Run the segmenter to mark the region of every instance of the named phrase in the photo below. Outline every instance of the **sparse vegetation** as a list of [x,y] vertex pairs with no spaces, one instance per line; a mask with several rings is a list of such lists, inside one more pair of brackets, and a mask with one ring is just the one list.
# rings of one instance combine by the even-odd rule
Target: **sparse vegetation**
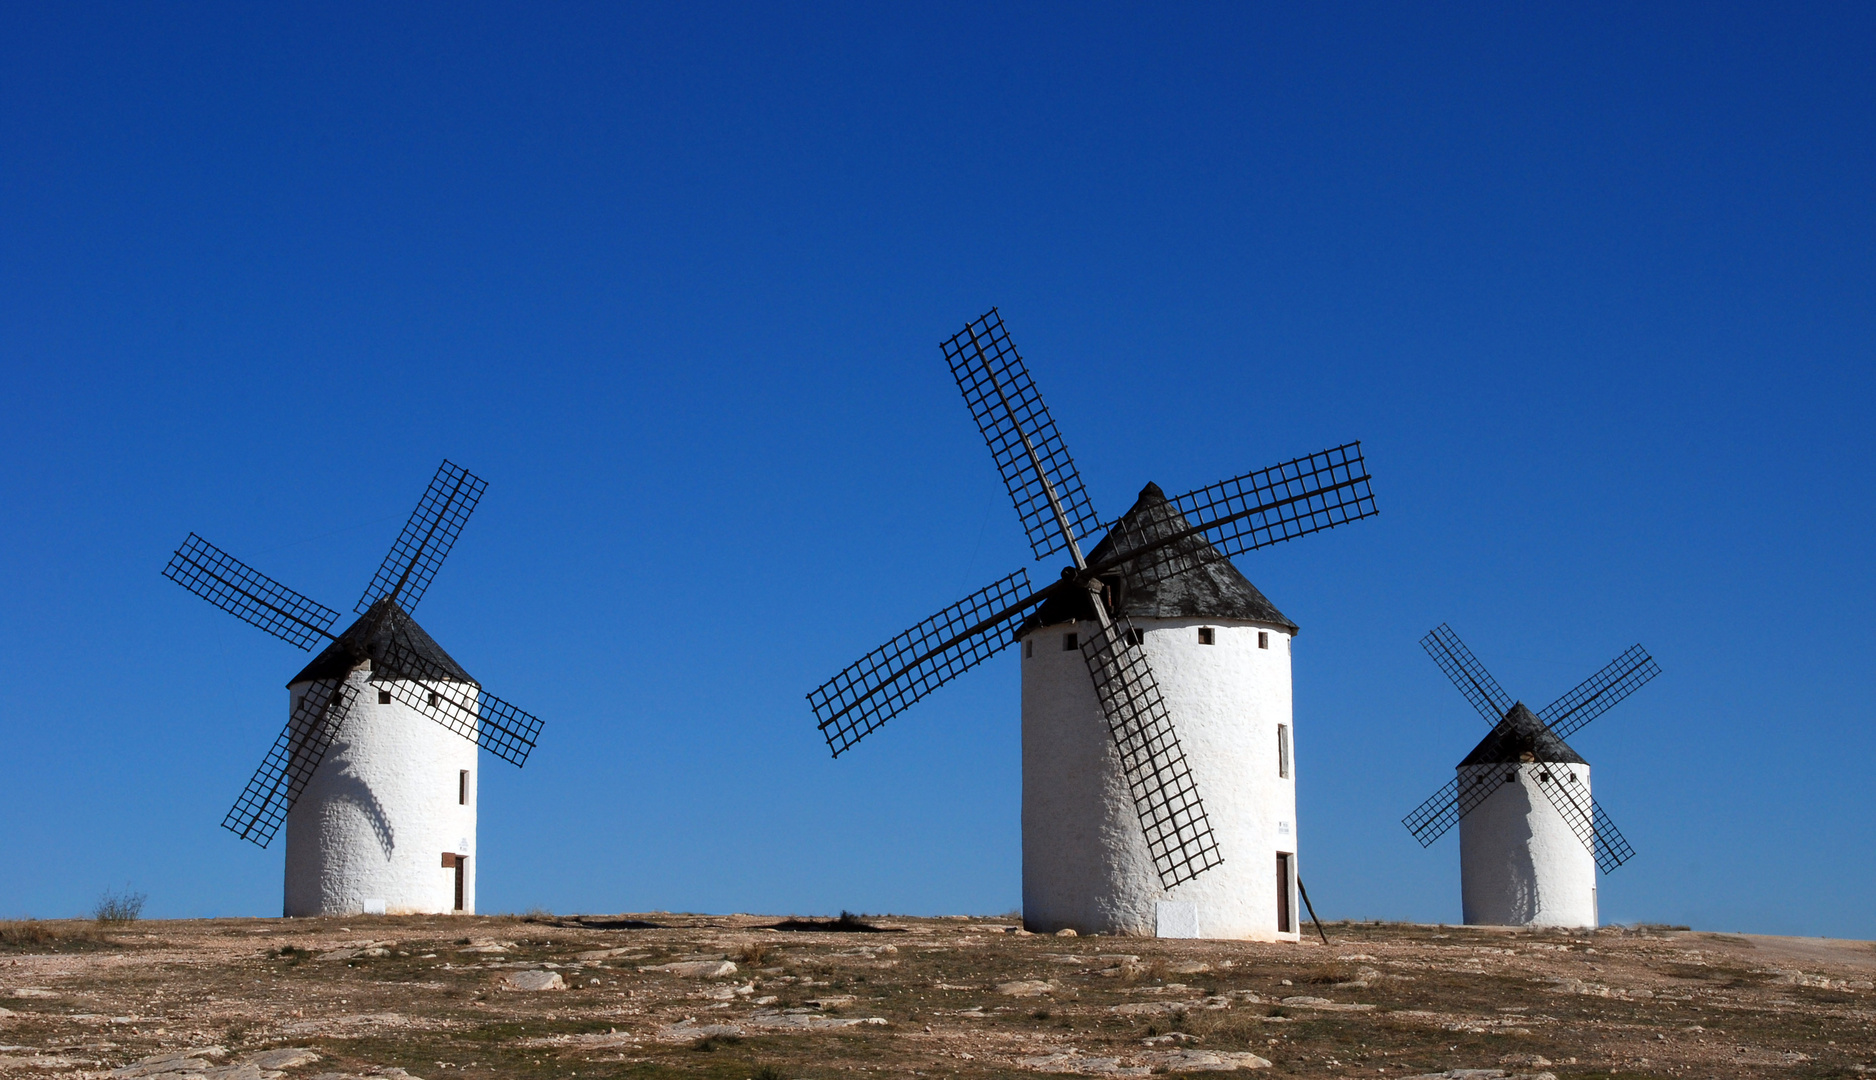
[[[985,932],[982,920],[847,918],[904,936],[854,934],[830,918],[787,938],[762,932],[774,919],[656,914],[655,920],[607,917],[648,929],[600,930],[575,917],[520,928],[514,918],[389,916],[362,926],[357,919],[143,923],[138,934],[111,935],[92,922],[0,923],[0,947],[73,954],[9,982],[9,1039],[55,1046],[97,1037],[79,1015],[190,1016],[190,1023],[116,1024],[99,1071],[213,1042],[227,1048],[218,1065],[285,1043],[315,1046],[325,1062],[288,1075],[408,1073],[449,1077],[765,1080],[850,1074],[952,1076],[970,1080],[1025,1073],[1021,1059],[1062,1052],[1176,1076],[1193,1054],[1254,1053],[1275,1063],[1267,1076],[1409,1076],[1467,1068],[1551,1072],[1564,1080],[1614,1076],[1719,1076],[1772,1080],[1849,1075],[1867,1052],[1876,958],[1866,947],[1760,938],[1731,945],[1719,935],[1502,931],[1365,923],[1341,925],[1334,948],[1245,942],[1061,941],[1049,936]],[[565,993],[530,993],[494,988],[508,969],[552,964],[575,988]],[[737,960],[736,975],[717,979],[659,969],[663,964]],[[392,939],[387,954],[354,965],[320,955]],[[90,939],[126,949],[99,963],[69,943]],[[1018,986],[1047,981],[1047,996],[1026,996]],[[506,951],[461,953],[463,946],[495,942]]]
[[140,918],[147,899],[147,894],[133,891],[128,884],[120,891],[108,889],[102,894],[93,909],[92,916],[99,925],[111,926],[132,923]]
[[27,919],[14,921],[0,922],[0,950],[31,952],[51,952],[97,948],[110,944],[109,940],[93,926],[60,922]]

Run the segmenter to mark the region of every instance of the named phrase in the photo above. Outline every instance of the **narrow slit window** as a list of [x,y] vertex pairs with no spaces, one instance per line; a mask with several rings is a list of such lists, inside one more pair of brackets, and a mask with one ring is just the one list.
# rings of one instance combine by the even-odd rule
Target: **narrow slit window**
[[391,704],[391,693],[387,690],[379,690],[377,694],[378,703],[382,705]]
[[1062,644],[1063,651],[1076,651],[1079,647],[1078,634],[1071,632],[1063,635]]
[[1280,778],[1288,778],[1290,774],[1290,739],[1288,725],[1281,724],[1277,726],[1277,751],[1278,773]]
[[1211,645],[1215,644],[1215,632],[1214,628],[1208,627],[1200,627],[1198,630],[1198,640],[1201,645]]
[[1033,640],[1026,640],[1024,643],[1024,657],[1027,658],[1033,657],[1034,651],[1034,644]]
[[435,692],[430,692],[428,695],[428,702],[431,707],[436,707],[440,704],[439,695]]
[[459,805],[466,805],[469,788],[469,780],[470,774],[469,770],[459,770],[459,780],[458,797]]
[[1258,638],[1258,649],[1269,649],[1269,636],[1267,631],[1259,631],[1257,636]]

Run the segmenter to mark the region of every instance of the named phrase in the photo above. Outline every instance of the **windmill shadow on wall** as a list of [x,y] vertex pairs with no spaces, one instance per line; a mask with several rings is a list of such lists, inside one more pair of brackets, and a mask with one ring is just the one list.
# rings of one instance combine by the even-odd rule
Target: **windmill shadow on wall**
[[[1019,640],[1024,646],[1024,912],[1031,929],[1295,940],[1296,875],[1288,645],[1296,629],[1229,561],[1236,555],[1374,515],[1374,500],[1358,443],[1346,444],[1170,498],[1150,483],[1130,511],[1103,527],[1036,385],[994,309],[942,344],[943,353],[1004,483],[1037,560],[1064,553],[1071,562],[1056,581],[1037,590],[1021,568],[876,648],[807,696],[823,736],[836,757],[932,691]],[[1216,826],[1200,793],[1207,785],[1229,810]],[[1106,536],[1084,556],[1082,538],[1103,530]],[[1204,700],[1231,702],[1215,717]]]
[[263,848],[287,825],[286,915],[474,911],[475,874],[470,870],[476,822],[476,747],[523,766],[541,729],[541,720],[485,691],[411,616],[479,501],[486,482],[445,460],[355,607],[360,617],[341,633],[332,632],[340,614],[270,579],[191,532],[163,574],[217,606],[303,650],[328,644],[290,683],[289,720],[222,825]]

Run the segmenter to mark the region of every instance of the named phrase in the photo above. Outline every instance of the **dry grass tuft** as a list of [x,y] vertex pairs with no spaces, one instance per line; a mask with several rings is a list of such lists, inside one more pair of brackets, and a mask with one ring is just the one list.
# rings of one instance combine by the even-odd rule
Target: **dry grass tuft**
[[17,921],[0,922],[0,949],[24,951],[58,950],[62,948],[94,948],[110,944],[109,940],[95,928],[28,919]]
[[772,949],[768,943],[760,941],[745,943],[735,954],[735,959],[740,963],[747,966],[761,966],[772,954]]

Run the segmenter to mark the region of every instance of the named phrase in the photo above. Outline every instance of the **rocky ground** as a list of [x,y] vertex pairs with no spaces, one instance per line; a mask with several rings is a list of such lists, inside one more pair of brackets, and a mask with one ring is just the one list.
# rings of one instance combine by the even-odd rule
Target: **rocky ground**
[[1152,1075],[1262,1069],[1269,1075],[1313,1077],[1847,1077],[1876,1073],[1876,949],[1870,943],[1731,935],[1638,928],[1569,933],[1385,924],[1328,924],[1329,946],[1028,935],[999,919],[885,917],[841,922],[658,914],[601,917],[355,917],[346,919],[143,922],[112,928],[56,921],[0,925],[0,1076],[258,1080],[348,1080],[360,1077],[712,1077],[759,1080],[866,1073],[882,1076]]

